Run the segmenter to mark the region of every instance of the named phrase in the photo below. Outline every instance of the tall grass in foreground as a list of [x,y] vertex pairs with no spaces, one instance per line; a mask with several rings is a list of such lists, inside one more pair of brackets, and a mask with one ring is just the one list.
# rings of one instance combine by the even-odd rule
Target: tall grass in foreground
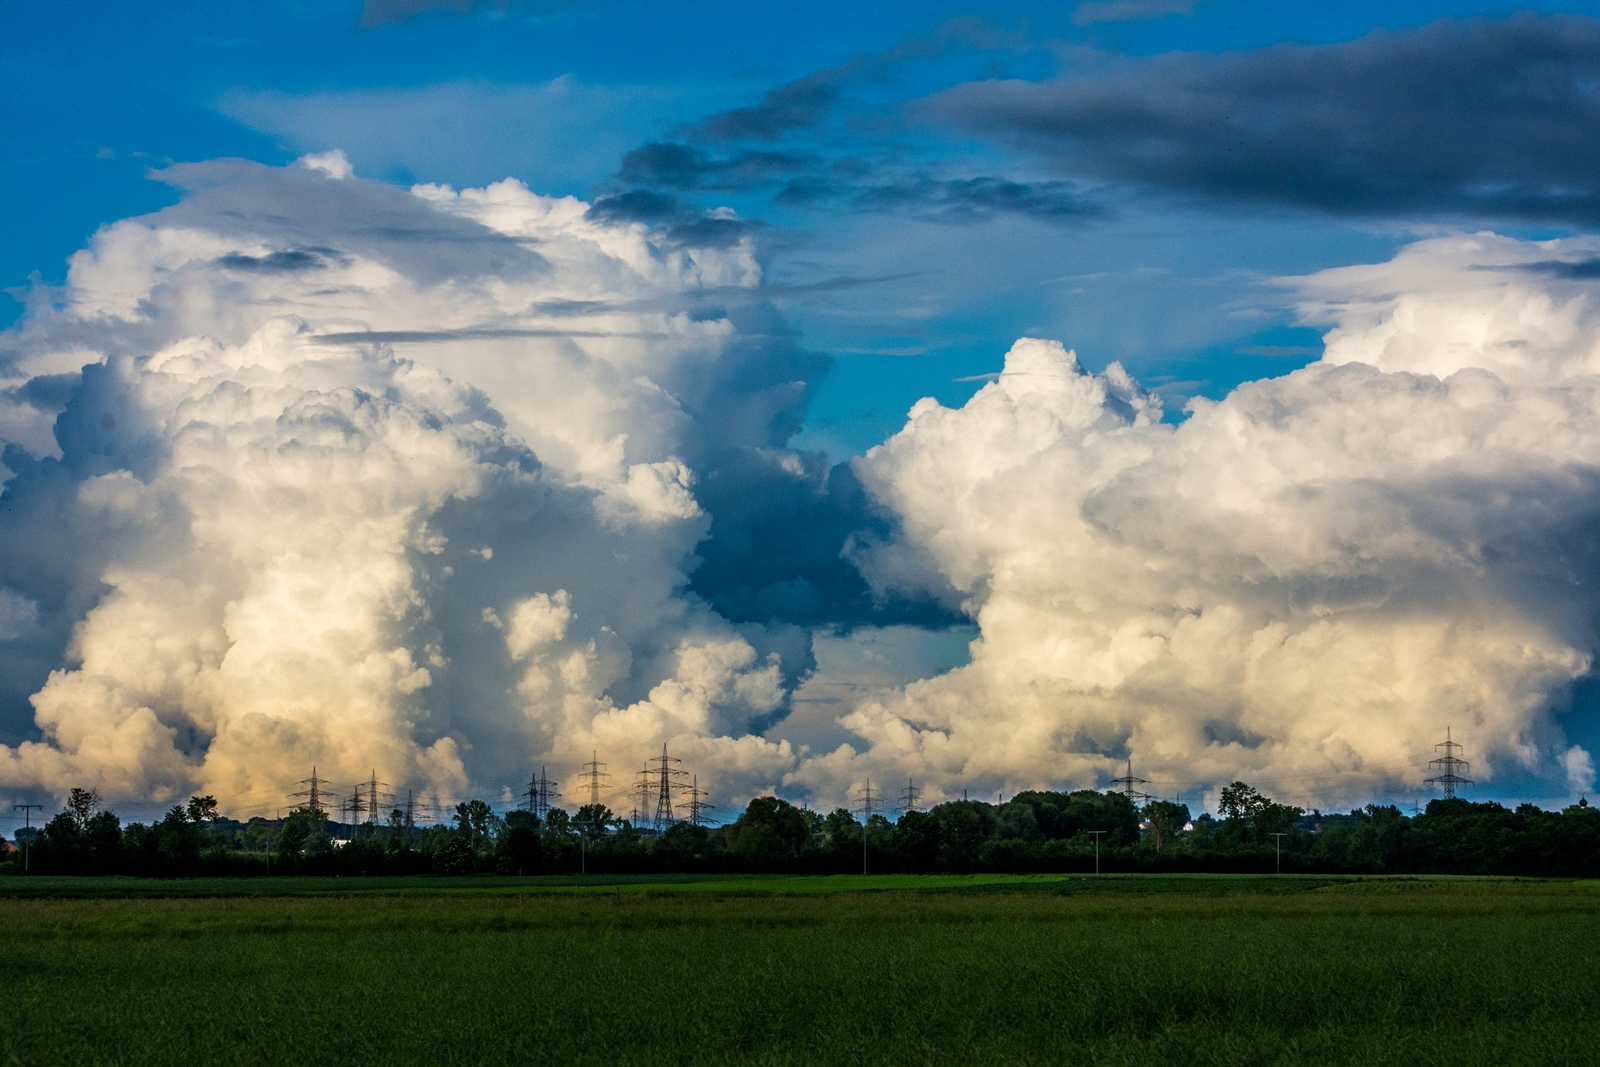
[[1600,1031],[1592,1006],[1600,981],[1600,889],[1580,884],[1419,882],[1335,885],[1293,894],[883,894],[719,898],[714,895],[426,896],[0,902],[0,963],[12,1007],[0,1036],[0,1062],[28,1064],[1028,1064],[1568,1064],[1593,1061]]

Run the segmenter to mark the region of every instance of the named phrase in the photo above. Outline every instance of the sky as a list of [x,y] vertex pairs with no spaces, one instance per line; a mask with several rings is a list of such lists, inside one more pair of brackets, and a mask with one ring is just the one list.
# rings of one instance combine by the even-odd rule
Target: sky
[[309,771],[507,804],[538,764],[567,776],[602,749],[618,788],[665,742],[728,802],[761,790],[831,809],[871,781],[915,780],[928,798],[1102,786],[1126,767],[1201,808],[1234,776],[1304,806],[1426,801],[1425,764],[1447,725],[1475,762],[1478,797],[1562,805],[1592,791],[1600,733],[1592,495],[1596,457],[1600,5],[1293,5],[1172,0],[771,5],[375,0],[218,5],[0,2],[0,191],[12,206],[0,223],[0,478],[0,789],[30,801],[88,783],[139,817],[200,789],[240,812],[272,811]]

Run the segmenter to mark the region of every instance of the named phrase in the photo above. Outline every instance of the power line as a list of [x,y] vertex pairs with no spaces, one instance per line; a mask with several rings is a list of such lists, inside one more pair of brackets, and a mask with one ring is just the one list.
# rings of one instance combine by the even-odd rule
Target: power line
[[900,794],[900,810],[904,813],[909,814],[918,810],[918,801],[921,795],[921,791],[917,790],[912,779],[908,778],[908,785]]

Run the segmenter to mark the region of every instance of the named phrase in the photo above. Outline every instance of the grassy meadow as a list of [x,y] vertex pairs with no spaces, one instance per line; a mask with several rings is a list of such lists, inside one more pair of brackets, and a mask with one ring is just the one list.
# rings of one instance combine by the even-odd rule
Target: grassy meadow
[[1593,992],[1600,987],[1600,883],[1508,880],[1221,877],[885,876],[825,878],[266,879],[227,883],[25,878],[0,880],[0,964],[11,1006],[0,1029],[0,1063],[11,1064],[1224,1064],[1568,1064],[1595,1061],[1600,1042]]

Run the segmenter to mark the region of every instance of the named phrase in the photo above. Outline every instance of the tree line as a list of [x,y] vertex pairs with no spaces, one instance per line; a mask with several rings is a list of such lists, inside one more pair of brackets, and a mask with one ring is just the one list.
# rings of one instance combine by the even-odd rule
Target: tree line
[[1371,805],[1345,814],[1325,814],[1278,803],[1239,781],[1222,791],[1218,814],[1192,817],[1186,805],[1158,799],[1139,805],[1122,793],[1028,791],[999,804],[959,799],[891,819],[876,813],[864,823],[845,808],[824,814],[769,796],[753,798],[735,822],[715,829],[682,822],[654,835],[598,805],[550,810],[542,820],[527,810],[498,813],[480,799],[457,804],[452,825],[412,827],[397,809],[387,820],[346,827],[330,823],[325,811],[301,807],[282,819],[227,820],[211,796],[194,796],[151,824],[123,824],[92,790],[73,789],[62,811],[8,856],[6,873],[115,874],[157,877],[286,874],[487,874],[758,872],[788,873],[1005,872],[1168,871],[1343,873],[1431,873],[1600,877],[1600,813],[1584,801],[1560,811],[1451,799],[1435,800],[1413,818],[1392,806]]

